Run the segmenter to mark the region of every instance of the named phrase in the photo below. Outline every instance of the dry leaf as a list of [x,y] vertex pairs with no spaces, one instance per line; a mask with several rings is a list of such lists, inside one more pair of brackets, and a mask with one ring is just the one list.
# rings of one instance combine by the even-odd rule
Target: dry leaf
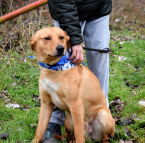
[[37,127],[37,124],[30,124],[30,125],[32,128]]
[[120,139],[119,138],[119,143],[125,143],[124,140]]
[[124,132],[128,135],[126,136],[130,136],[131,135],[131,131],[126,127],[124,127]]
[[130,91],[134,94],[132,95],[136,95],[138,93],[135,91]]
[[117,23],[121,21],[121,19],[116,18],[114,22]]
[[134,143],[130,140],[126,140],[125,143]]
[[9,83],[13,86],[15,86],[17,84],[14,82]]
[[6,139],[10,136],[9,135],[8,133],[3,133],[1,134],[0,135],[0,139],[3,140],[8,140]]
[[125,41],[120,41],[119,44],[121,44],[121,45],[125,43]]

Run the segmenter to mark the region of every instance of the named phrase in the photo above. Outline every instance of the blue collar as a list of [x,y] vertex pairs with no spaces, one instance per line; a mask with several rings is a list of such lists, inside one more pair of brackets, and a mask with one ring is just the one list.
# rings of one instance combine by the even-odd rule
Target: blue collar
[[[71,68],[75,66],[76,66],[76,64],[71,62],[72,61],[67,59],[71,56],[71,52],[69,51],[68,51],[65,53],[67,54],[62,57],[61,58],[56,64],[52,65],[51,65],[44,63],[38,61],[40,66],[45,68],[57,71],[60,70],[66,70]],[[34,58],[35,57],[29,56],[30,58]],[[83,65],[84,65],[83,61],[82,64]]]

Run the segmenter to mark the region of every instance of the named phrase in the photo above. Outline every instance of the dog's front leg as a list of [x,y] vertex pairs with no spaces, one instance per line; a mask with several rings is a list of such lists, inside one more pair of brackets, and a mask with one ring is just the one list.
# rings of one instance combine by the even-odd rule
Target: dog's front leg
[[[54,108],[54,104],[48,99],[49,98],[50,98],[49,95],[45,95],[47,96],[44,98],[41,99],[41,105],[39,115],[39,120],[36,132],[35,137],[33,141],[33,143],[40,143],[42,140],[44,134],[48,125],[52,112],[53,108]],[[48,97],[47,99],[46,97]]]
[[85,142],[84,131],[84,111],[83,102],[80,98],[80,100],[74,102],[70,104],[70,110],[72,117],[74,127],[74,131],[76,143],[83,143]]

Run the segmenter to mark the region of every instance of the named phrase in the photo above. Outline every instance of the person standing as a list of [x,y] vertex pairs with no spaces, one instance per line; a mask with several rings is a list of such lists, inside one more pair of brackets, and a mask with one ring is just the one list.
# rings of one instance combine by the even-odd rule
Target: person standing
[[[55,21],[55,27],[59,27],[65,31],[69,35],[70,39],[70,45],[72,53],[71,57],[68,59],[72,60],[72,62],[77,64],[81,64],[84,58],[83,47],[82,49],[81,43],[83,42],[82,35],[83,35],[85,42],[85,46],[88,48],[99,49],[104,50],[108,48],[109,46],[110,37],[109,24],[109,14],[111,13],[112,5],[112,0],[49,0],[48,3],[50,13],[52,17]],[[105,53],[94,51],[87,50],[86,53],[87,65],[90,70],[96,75],[99,80],[107,102],[108,107],[109,105],[108,97],[109,79],[109,53]],[[44,143],[57,143],[57,141],[54,137],[55,134],[61,135],[61,128],[64,124],[65,118],[65,111],[62,110],[56,107],[54,107],[50,121],[44,136],[43,135],[43,139]]]

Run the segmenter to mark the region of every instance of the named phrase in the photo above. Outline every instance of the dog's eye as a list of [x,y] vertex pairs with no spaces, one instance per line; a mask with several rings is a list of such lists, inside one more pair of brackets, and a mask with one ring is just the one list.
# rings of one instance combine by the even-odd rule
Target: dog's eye
[[50,40],[50,37],[45,37],[47,38],[43,38],[46,40]]
[[63,37],[62,35],[60,38],[61,40],[65,38]]

